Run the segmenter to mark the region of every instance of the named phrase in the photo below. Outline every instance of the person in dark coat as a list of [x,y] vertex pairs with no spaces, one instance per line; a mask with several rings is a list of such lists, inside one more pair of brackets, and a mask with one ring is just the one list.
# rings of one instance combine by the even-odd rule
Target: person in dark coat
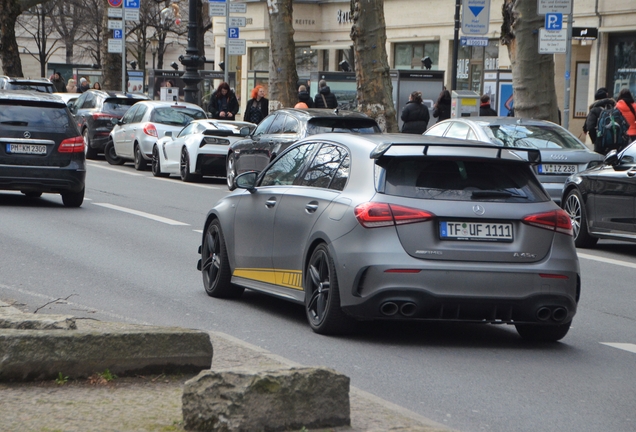
[[252,90],[251,94],[252,98],[248,100],[245,111],[244,120],[258,125],[269,113],[269,103],[268,99],[264,97],[265,93],[264,86],[258,85]]
[[600,141],[597,145],[597,125],[599,116],[604,109],[614,107],[616,103],[614,99],[610,98],[606,88],[602,87],[597,90],[595,94],[595,101],[591,105],[582,130],[589,135],[591,141],[594,145],[594,151],[600,153],[604,153],[600,145]]
[[208,111],[214,119],[234,120],[239,108],[239,104],[234,92],[230,88],[228,82],[221,82],[217,88],[212,94],[208,106]]
[[331,94],[330,88],[327,84],[325,80],[319,80],[319,93],[315,95],[314,102],[315,108],[338,108],[338,102],[336,97],[332,92]]
[[80,85],[78,88],[78,93],[83,93],[88,90],[90,89],[90,82],[84,77],[83,76],[80,80]]
[[66,84],[58,71],[54,71],[52,79],[52,82],[56,90],[56,92],[61,93],[66,93],[67,91]]
[[306,104],[308,108],[314,108],[315,106],[314,102],[311,97],[305,85],[300,85],[298,89],[298,102],[301,102]]
[[480,101],[480,108],[479,115],[482,116],[497,116],[497,114],[495,110],[491,108],[490,100],[490,96],[487,94],[485,94],[481,96]]
[[422,94],[418,91],[414,91],[409,96],[409,100],[402,110],[401,119],[404,122],[402,128],[402,133],[421,134],[426,131],[430,117],[428,109],[422,102]]
[[448,90],[444,89],[440,94],[435,104],[434,103],[433,117],[438,118],[437,122],[450,118],[451,112],[451,95]]

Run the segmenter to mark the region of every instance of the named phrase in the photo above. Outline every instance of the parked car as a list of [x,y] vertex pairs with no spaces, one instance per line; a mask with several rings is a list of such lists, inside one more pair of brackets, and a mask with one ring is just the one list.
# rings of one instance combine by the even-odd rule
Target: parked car
[[563,127],[548,121],[515,118],[511,117],[471,117],[446,120],[438,123],[429,128],[424,134],[430,136],[441,136],[453,138],[477,140],[487,142],[506,147],[525,148],[531,148],[540,150],[542,163],[533,167],[535,173],[554,201],[560,203],[564,183],[569,175],[586,169],[600,163],[603,156],[590,150],[576,137]]
[[32,91],[12,91],[0,90],[0,189],[20,191],[28,197],[36,198],[45,193],[53,193],[60,194],[66,207],[80,207],[84,200],[86,168],[84,150],[84,142],[71,115],[64,102],[56,96]]
[[204,224],[198,269],[202,271],[204,289],[211,297],[226,298],[240,297],[246,288],[303,304],[311,327],[316,333],[335,334],[351,329],[357,320],[436,320],[515,325],[519,334],[526,339],[554,341],[565,337],[576,312],[580,293],[580,273],[569,216],[553,202],[530,168],[530,163],[540,163],[540,152],[530,149],[519,151],[476,142],[408,134],[320,134],[303,139],[283,152],[262,173],[244,172],[235,179],[238,190],[219,201],[210,211]]
[[86,159],[95,159],[99,153],[103,153],[113,127],[112,119],[119,119],[136,103],[142,100],[148,100],[148,96],[137,94],[126,93],[119,91],[107,91],[91,89],[83,92],[73,104],[70,109],[85,140],[86,146]]
[[158,139],[164,136],[167,132],[176,133],[193,120],[207,118],[205,112],[197,105],[190,103],[148,100],[136,103],[121,119],[117,121],[111,133],[105,149],[105,158],[110,164],[120,165],[129,160],[134,161],[135,170],[145,170],[148,164],[152,159],[152,151]]
[[250,137],[232,144],[228,150],[227,159],[227,183],[230,190],[234,189],[233,181],[237,174],[249,171],[260,171],[268,165],[270,161],[292,144],[304,137],[320,133],[333,132],[352,132],[365,134],[382,132],[375,121],[364,114],[351,111],[320,109],[282,109],[276,111],[264,118]]
[[203,176],[209,176],[226,177],[226,157],[229,145],[254,131],[256,125],[249,122],[206,119],[207,120],[194,120],[173,137],[172,133],[167,132],[165,136],[158,140],[152,151],[152,172],[154,176],[160,176],[179,175],[183,181],[197,181]]
[[632,144],[618,154],[615,150],[610,151],[602,164],[573,175],[567,179],[564,186],[562,203],[563,207],[570,217],[573,227],[575,243],[578,247],[594,247],[599,239],[610,239],[636,242],[636,144]]
[[0,76],[0,89],[7,90],[30,90],[45,93],[55,93],[55,88],[51,80],[44,78],[32,78],[16,77]]
[[74,103],[78,98],[82,94],[74,93],[63,93],[55,92],[54,95],[59,97],[66,103],[69,108],[70,109],[71,109]]

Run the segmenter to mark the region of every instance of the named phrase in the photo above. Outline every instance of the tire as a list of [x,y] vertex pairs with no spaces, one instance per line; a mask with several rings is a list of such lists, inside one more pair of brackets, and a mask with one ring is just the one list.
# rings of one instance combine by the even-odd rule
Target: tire
[[244,288],[231,283],[231,273],[226,246],[219,220],[214,220],[208,227],[203,242],[201,250],[201,265],[204,289],[209,296],[216,298],[238,298],[244,293]]
[[110,165],[123,165],[126,161],[118,156],[117,155],[114,146],[113,141],[109,140],[105,147],[104,154],[105,158]]
[[62,192],[61,195],[63,203],[66,207],[72,207],[76,208],[81,206],[84,200],[85,188],[84,188],[79,192]]
[[236,189],[234,182],[235,177],[236,179],[236,170],[235,165],[236,161],[234,153],[230,153],[227,158],[226,163],[226,179],[227,185],[229,190],[232,191]]
[[516,324],[515,326],[517,331],[522,338],[529,341],[548,342],[555,342],[560,340],[565,337],[569,330],[571,325],[571,320],[569,322],[557,325],[525,324]]
[[315,333],[326,335],[332,335],[343,334],[353,329],[355,324],[354,320],[344,314],[340,306],[340,299],[339,288],[333,260],[325,244],[319,244],[313,252],[305,270],[304,288],[305,292],[305,311],[310,326]]
[[155,144],[155,146],[153,146],[152,155],[151,169],[153,176],[158,177],[167,177],[170,175],[161,171],[160,162],[160,157],[158,148]]
[[595,246],[599,239],[589,234],[588,224],[583,201],[582,197],[579,191],[573,188],[568,194],[563,204],[563,208],[569,216],[572,224],[575,246],[583,248],[587,248]]
[[181,152],[180,165],[180,173],[181,179],[185,182],[195,182],[200,180],[201,176],[197,174],[190,173],[190,167],[189,154],[186,148],[184,147]]
[[96,159],[98,154],[98,151],[90,146],[90,142],[88,129],[87,128],[83,130],[83,135],[85,146],[85,155],[86,159]]
[[31,198],[38,198],[42,196],[42,192],[36,191],[21,191],[26,197]]
[[139,144],[135,144],[134,153],[134,164],[135,170],[140,171],[144,171],[146,170],[148,165],[146,160],[142,154],[140,148]]

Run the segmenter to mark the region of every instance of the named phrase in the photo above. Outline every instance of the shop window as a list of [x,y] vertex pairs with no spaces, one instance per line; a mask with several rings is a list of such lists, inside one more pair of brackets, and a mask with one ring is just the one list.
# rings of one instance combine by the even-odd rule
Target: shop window
[[607,87],[615,98],[622,88],[629,88],[633,94],[636,93],[636,34],[632,33],[630,34],[611,34],[609,39],[608,54]]
[[262,48],[250,48],[250,70],[256,70],[269,71],[269,49],[267,46]]
[[417,42],[415,43],[400,43],[394,45],[394,69],[420,69],[424,68],[422,61],[422,58],[429,57],[432,62],[431,70],[439,70],[439,42]]

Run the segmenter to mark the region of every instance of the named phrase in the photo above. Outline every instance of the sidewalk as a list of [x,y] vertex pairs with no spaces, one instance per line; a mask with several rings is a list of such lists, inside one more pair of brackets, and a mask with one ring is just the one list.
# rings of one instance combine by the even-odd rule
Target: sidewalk
[[[182,431],[181,397],[183,384],[194,375],[165,376],[161,375],[117,378],[107,383],[96,376],[81,380],[69,380],[62,385],[52,381],[28,383],[0,383],[0,415],[3,431],[54,431],[77,432],[140,431]],[[434,432],[451,431],[444,426],[351,386],[350,396],[351,408],[351,426],[319,430],[326,431],[376,432],[391,431]],[[217,332],[210,332],[214,352],[212,364],[212,369],[243,367],[267,369],[300,365],[228,335]]]

